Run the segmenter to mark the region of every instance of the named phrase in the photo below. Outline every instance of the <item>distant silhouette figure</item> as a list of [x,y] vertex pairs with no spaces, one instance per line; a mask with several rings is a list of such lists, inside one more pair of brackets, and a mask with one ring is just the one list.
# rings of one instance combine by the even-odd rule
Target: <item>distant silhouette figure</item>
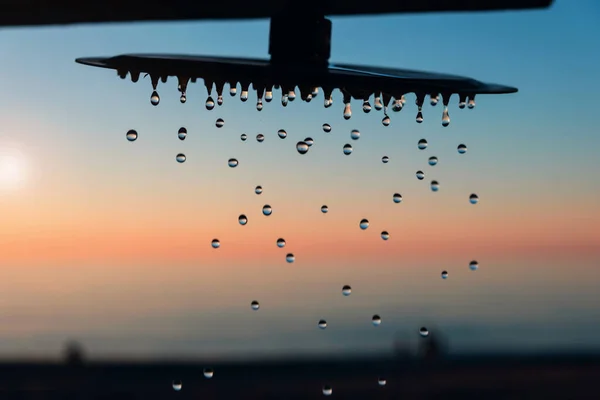
[[67,365],[76,366],[82,365],[84,362],[84,352],[82,346],[77,342],[72,340],[67,342],[64,352],[64,360]]

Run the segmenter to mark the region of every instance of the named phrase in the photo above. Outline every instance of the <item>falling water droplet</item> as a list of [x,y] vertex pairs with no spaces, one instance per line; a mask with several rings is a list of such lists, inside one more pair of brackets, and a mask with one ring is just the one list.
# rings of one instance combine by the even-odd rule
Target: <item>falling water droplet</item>
[[350,119],[352,115],[351,104],[349,103],[347,103],[344,108],[343,116],[345,120],[349,120]]
[[351,286],[349,285],[344,285],[342,289],[342,294],[345,296],[349,296],[351,294],[352,290]]
[[429,335],[429,331],[425,327],[421,327],[419,331],[420,336],[423,337],[427,337]]
[[184,104],[186,101],[186,97],[185,93],[182,93],[180,97],[180,103]]
[[363,111],[364,113],[368,113],[370,112],[372,108],[368,100],[364,100],[363,103]]
[[473,99],[469,99],[467,107],[470,109],[476,108],[475,107],[475,100]]
[[160,101],[160,97],[157,91],[153,91],[151,95],[151,103],[153,106],[157,106],[158,105]]
[[243,89],[240,96],[240,100],[243,102],[246,102],[248,99],[248,91],[244,90]]
[[281,129],[278,131],[278,135],[281,139],[285,139],[287,136],[287,132],[285,130]]
[[322,319],[318,321],[318,327],[321,329],[325,329],[327,326],[327,322],[323,319]]
[[220,246],[220,241],[216,238],[212,240],[211,245],[214,249],[218,249]]
[[126,139],[131,142],[137,140],[138,136],[138,135],[137,131],[132,129],[132,130],[127,131],[126,135]]
[[215,124],[217,128],[222,128],[224,125],[224,120],[221,118],[219,118],[217,119]]
[[288,104],[288,96],[289,95],[285,94],[282,96],[281,103],[283,107],[286,107]]
[[430,185],[431,189],[433,192],[437,192],[439,189],[439,182],[435,180],[433,180]]
[[382,159],[382,163],[386,164],[387,163],[389,162],[389,157],[387,156],[383,156]]
[[271,206],[267,204],[268,205],[264,205],[262,211],[263,215],[268,216],[270,216],[272,214],[272,210]]
[[248,220],[246,216],[247,215],[241,214],[238,218],[238,220],[239,224],[243,226],[247,224]]
[[256,107],[257,111],[262,111],[263,107],[263,103],[261,99],[258,99],[257,102]]
[[391,122],[391,120],[389,116],[387,115],[386,114],[382,120],[383,127],[384,126],[389,126]]
[[448,272],[444,270],[445,271],[442,271],[441,275],[442,279],[447,279],[448,277]]
[[289,252],[286,256],[286,261],[289,263],[293,263],[295,261],[295,257],[294,254],[290,253]]
[[223,103],[223,97],[222,95],[218,95],[217,99],[217,103],[220,107]]
[[427,148],[428,144],[428,143],[426,139],[420,139],[418,143],[418,149],[421,150],[425,150]]
[[381,234],[381,238],[384,240],[388,240],[390,238],[390,234],[386,231],[382,231]]
[[185,127],[181,127],[178,132],[178,138],[181,140],[185,140],[187,136],[187,129]]
[[478,261],[474,260],[470,262],[469,267],[472,271],[476,271],[479,267]]
[[471,194],[469,198],[470,203],[473,204],[477,204],[479,202],[479,198],[477,194]]
[[314,144],[314,140],[310,137],[308,137],[304,139],[304,141],[310,148]]
[[259,302],[255,300],[251,302],[251,306],[252,310],[259,310],[260,306]]
[[438,161],[438,158],[434,156],[433,156],[428,159],[428,163],[430,166],[434,166],[437,165]]
[[422,180],[423,180],[425,175],[424,172],[419,170],[419,171],[416,172],[416,175],[417,179]]
[[328,207],[327,205],[323,205],[321,208],[321,212],[325,214],[326,213],[328,212]]
[[423,116],[421,109],[420,111],[421,107],[419,107],[419,110],[416,117],[416,122],[418,123],[422,123],[424,119]]
[[210,368],[206,368],[203,370],[203,374],[206,379],[211,379],[214,375],[214,371]]
[[374,326],[378,326],[380,325],[382,321],[380,316],[376,314],[377,315],[373,315],[372,319],[372,323]]
[[459,144],[457,148],[458,153],[461,154],[465,154],[467,151],[467,146],[464,144]]
[[328,396],[332,395],[332,389],[331,387],[326,385],[326,386],[323,387],[322,390],[323,395]]
[[349,144],[345,144],[343,147],[343,153],[346,155],[350,155],[352,153],[353,149],[351,145]]
[[449,126],[450,122],[450,120],[448,108],[446,105],[444,108],[442,119],[442,126],[446,127]]
[[241,134],[240,138],[242,141],[246,141],[247,139],[247,135],[245,134]]
[[273,95],[272,91],[266,91],[265,96],[265,101],[268,102],[272,101],[273,97]]
[[326,123],[325,122],[322,126],[323,131],[326,133],[332,132],[331,131],[332,128],[331,128],[330,124]]
[[366,230],[369,226],[369,221],[366,219],[362,219],[359,224],[360,229],[362,230]]
[[182,163],[186,161],[186,157],[183,153],[179,153],[178,155],[177,153],[176,160],[178,163]]
[[392,106],[392,111],[397,112],[401,111],[403,107],[402,102],[402,101],[398,99],[396,100],[395,100]]
[[230,92],[230,96],[232,96],[232,97],[236,95],[237,91],[237,87],[235,86],[231,86],[230,89],[229,94]]
[[182,388],[182,381],[180,380],[175,380],[172,382],[172,386],[173,390],[178,391],[180,391]]
[[393,196],[393,202],[398,204],[402,202],[402,195],[398,193],[395,193]]
[[303,141],[299,141],[296,146],[297,152],[301,154],[305,154],[308,152],[309,148],[308,144]]
[[259,143],[262,143],[263,142],[265,138],[263,134],[257,134],[256,139]]
[[281,238],[279,238],[276,243],[277,245],[277,247],[281,248],[285,247],[286,243],[285,239]]
[[378,380],[378,385],[381,386],[385,386],[387,383],[386,379],[379,377]]
[[230,158],[228,161],[228,166],[232,168],[234,168],[238,166],[239,164],[238,160],[234,158]]
[[255,189],[255,194],[259,195],[263,193],[263,189],[262,186],[256,186]]
[[382,105],[381,98],[378,96],[375,97],[374,105],[375,109],[379,111],[380,110],[383,108],[383,103]]
[[355,129],[351,131],[351,135],[350,135],[352,140],[358,140],[360,137],[360,131],[356,129]]

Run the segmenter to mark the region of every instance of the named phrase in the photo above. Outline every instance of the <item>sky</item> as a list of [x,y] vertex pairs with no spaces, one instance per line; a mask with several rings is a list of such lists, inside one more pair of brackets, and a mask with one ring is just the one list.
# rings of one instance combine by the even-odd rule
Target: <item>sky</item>
[[[500,351],[523,352],[598,348],[600,263],[600,179],[597,171],[597,107],[591,99],[600,89],[599,64],[600,5],[593,0],[573,2],[557,0],[551,9],[540,11],[333,18],[332,62],[398,67],[457,74],[520,88],[517,94],[477,97],[476,109],[459,110],[455,96],[450,106],[451,126],[441,127],[442,106],[424,108],[425,123],[416,125],[413,96],[385,128],[381,112],[362,113],[360,101],[353,101],[353,118],[344,121],[341,93],[335,92],[333,107],[324,110],[322,94],[309,104],[297,100],[282,109],[279,94],[258,113],[253,95],[246,104],[226,94],[224,105],[207,112],[203,84],[190,85],[185,105],[180,104],[175,80],[159,85],[160,106],[150,106],[151,85],[147,78],[135,84],[118,79],[115,72],[75,64],[74,58],[132,53],[165,53],[268,58],[268,21],[145,23],[1,30],[0,101],[0,355],[58,355],[66,339],[78,339],[93,357],[226,357],[311,352],[322,354],[390,351],[394,340],[414,346],[421,325],[444,334],[453,353]],[[315,140],[307,155],[299,155],[294,145],[308,136]],[[140,134],[135,143],[125,140],[129,128]],[[264,204],[272,205],[273,214],[267,218],[260,213]],[[176,137],[180,126],[189,130],[185,142]],[[351,284],[353,294],[344,298],[340,288]],[[370,324],[374,313],[383,318],[380,327]],[[371,221],[368,230],[358,229],[362,217]],[[341,148],[351,142],[354,152],[346,157]],[[349,139],[352,128],[362,132],[358,141]],[[416,147],[422,137],[430,143],[425,151]],[[478,205],[468,203],[471,192],[480,196]],[[428,184],[436,179],[441,189],[432,193]],[[327,319],[328,329],[318,330],[317,320]],[[238,215],[246,214],[249,224],[240,227]],[[462,156],[455,149],[462,142],[469,148]],[[239,167],[229,168],[227,159],[238,158]],[[177,153],[186,153],[186,163],[176,163]],[[284,250],[275,245],[279,237],[287,239]],[[250,309],[252,299],[262,304],[258,312]],[[331,134],[322,132],[322,123],[332,124]],[[393,193],[402,193],[401,204],[392,202]],[[277,138],[279,128],[288,131],[286,140]],[[287,252],[296,255],[294,264],[285,262]],[[415,178],[417,169],[426,172],[423,182]],[[431,155],[440,158],[436,166],[427,165]],[[468,269],[471,260],[479,261],[478,271]],[[217,117],[226,121],[222,129],[214,127]],[[214,237],[221,241],[220,249],[210,247]],[[261,144],[254,139],[259,132],[267,137]],[[391,236],[386,242],[379,235],[385,229]],[[265,189],[260,196],[253,192],[258,184]]]

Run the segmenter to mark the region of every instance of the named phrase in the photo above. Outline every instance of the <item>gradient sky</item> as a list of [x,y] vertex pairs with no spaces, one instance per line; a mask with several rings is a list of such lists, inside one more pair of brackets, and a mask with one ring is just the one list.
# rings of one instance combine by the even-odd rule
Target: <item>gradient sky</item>
[[[441,107],[424,107],[425,123],[416,125],[413,96],[388,128],[381,125],[382,112],[362,113],[356,100],[352,120],[343,120],[341,95],[336,92],[333,107],[324,110],[321,96],[309,104],[296,101],[283,110],[279,95],[258,114],[253,100],[243,103],[226,95],[224,106],[205,110],[206,91],[201,83],[189,87],[187,104],[181,105],[174,80],[159,86],[160,106],[149,105],[150,81],[121,81],[114,72],[74,64],[77,57],[141,53],[175,53],[268,58],[268,21],[171,23],[14,29],[1,31],[0,128],[0,356],[19,354],[57,355],[67,337],[79,339],[93,356],[211,355],[274,354],[312,350],[322,352],[386,351],[397,335],[414,342],[421,324],[444,333],[453,352],[506,350],[526,351],[599,347],[600,309],[600,180],[597,166],[600,141],[594,96],[600,91],[599,64],[600,5],[595,1],[559,1],[547,11],[333,18],[332,62],[380,65],[460,74],[520,88],[518,94],[478,97],[476,110],[459,110],[453,97],[450,127],[441,127]],[[310,135],[316,141],[307,156],[298,155],[294,144]],[[127,129],[137,129],[140,138],[132,144],[124,139]],[[369,320],[375,312],[383,317],[382,325],[374,329]],[[179,127],[187,127],[189,136],[183,143],[176,138]],[[345,299],[340,292],[343,284],[353,285],[353,294]],[[357,228],[361,217],[372,221],[368,231]],[[353,142],[353,155],[343,156],[342,145]],[[260,215],[264,203],[275,210],[269,218]],[[439,193],[428,190],[431,179],[441,182]],[[288,240],[285,250],[274,246],[278,236]],[[321,317],[330,323],[324,332],[315,327]],[[458,143],[468,144],[467,155],[456,154]],[[480,194],[480,204],[468,204],[470,193]],[[361,130],[360,141],[350,141],[351,129]],[[184,165],[174,162],[179,151],[188,155]],[[294,265],[284,262],[288,250],[297,256]],[[426,151],[416,149],[420,138],[430,141]],[[262,309],[253,313],[248,304],[256,298]],[[401,205],[391,202],[395,191],[404,195]],[[242,212],[250,218],[242,228],[236,220]],[[432,154],[440,158],[437,167],[426,165]],[[473,258],[481,264],[475,273],[467,267]],[[230,157],[240,160],[237,169],[226,166]],[[332,134],[323,134],[321,124],[331,123]],[[211,239],[220,238],[221,249],[211,249]],[[392,235],[386,243],[378,236],[383,229]],[[222,130],[213,125],[219,116],[226,121]],[[276,136],[281,127],[289,133],[284,141]],[[425,181],[414,178],[418,169],[425,171]],[[263,185],[264,194],[254,195],[254,186]],[[254,139],[257,133],[266,134],[263,144]],[[449,280],[440,279],[442,269],[450,272]],[[319,211],[322,204],[330,206],[327,216]]]

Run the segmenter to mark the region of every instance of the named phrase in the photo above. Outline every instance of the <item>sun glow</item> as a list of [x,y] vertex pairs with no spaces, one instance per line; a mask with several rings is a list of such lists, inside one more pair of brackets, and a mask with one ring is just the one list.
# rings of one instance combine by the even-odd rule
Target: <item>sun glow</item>
[[26,157],[17,149],[11,146],[0,146],[0,192],[6,192],[18,190],[25,186],[29,173]]

